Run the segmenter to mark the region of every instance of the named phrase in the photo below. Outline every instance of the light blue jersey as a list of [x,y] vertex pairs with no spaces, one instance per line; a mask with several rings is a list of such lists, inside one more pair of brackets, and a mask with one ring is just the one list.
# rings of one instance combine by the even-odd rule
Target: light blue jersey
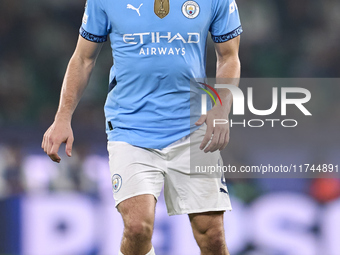
[[[206,41],[209,30],[215,43],[225,42],[240,35],[242,31],[237,6],[234,0],[198,0],[194,1],[174,0],[156,0],[88,0],[80,32],[82,37],[93,42],[103,42],[110,38],[114,63],[111,69],[109,91],[105,106],[106,128],[109,141],[123,141],[136,146],[148,148],[160,149],[187,135],[197,129],[193,124],[200,116],[190,116],[190,78],[206,78],[205,68],[206,60]],[[168,3],[169,9],[168,15],[166,9]]]

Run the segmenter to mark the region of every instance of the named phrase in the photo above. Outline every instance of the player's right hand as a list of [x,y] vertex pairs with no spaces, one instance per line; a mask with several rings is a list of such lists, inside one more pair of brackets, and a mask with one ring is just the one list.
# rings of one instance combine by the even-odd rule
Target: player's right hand
[[59,155],[58,156],[58,151],[61,144],[62,143],[66,143],[66,147],[65,151],[68,156],[71,157],[72,155],[72,147],[74,139],[72,130],[71,125],[69,121],[55,120],[54,122],[45,133],[43,137],[42,145],[41,146],[45,152],[51,159],[51,160],[55,162],[60,163],[61,159]]

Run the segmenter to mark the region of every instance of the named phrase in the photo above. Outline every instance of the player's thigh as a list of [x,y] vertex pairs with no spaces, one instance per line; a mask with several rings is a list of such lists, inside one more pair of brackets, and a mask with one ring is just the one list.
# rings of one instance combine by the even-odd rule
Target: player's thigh
[[207,231],[211,229],[222,230],[224,229],[224,225],[223,220],[224,211],[210,211],[212,212],[195,213],[189,214],[189,216],[190,222],[194,232],[202,233],[206,233]]
[[204,136],[205,132],[204,127],[197,130],[190,135],[190,140],[187,140],[182,143],[171,148],[170,152],[171,160],[168,164],[167,171],[165,177],[164,194],[169,215],[180,214],[189,214],[213,211],[224,211],[232,209],[228,192],[225,181],[222,177],[222,173],[216,171],[212,174],[207,171],[196,171],[196,165],[203,169],[209,169],[209,167],[223,164],[220,152],[216,151],[212,153],[206,153],[198,148]]
[[154,196],[150,194],[146,194],[144,195],[140,195],[129,198],[125,200],[118,204],[117,208],[120,213],[121,214],[126,228],[134,229],[139,227],[144,228],[152,229],[154,222],[155,214],[155,210],[156,200]]
[[151,151],[138,147],[136,147],[124,142],[108,142],[109,161],[112,184],[113,194],[117,206],[121,203],[128,199],[142,195],[153,195],[153,197],[157,199],[162,189],[164,181],[162,166],[162,162],[156,154]]

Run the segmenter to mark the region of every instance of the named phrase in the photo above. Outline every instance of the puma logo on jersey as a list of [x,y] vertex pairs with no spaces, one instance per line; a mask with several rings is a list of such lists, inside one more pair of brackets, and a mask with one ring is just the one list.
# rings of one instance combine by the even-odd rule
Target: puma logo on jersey
[[130,4],[127,4],[127,9],[131,9],[136,11],[140,17],[140,12],[139,11],[140,7],[144,4],[142,2],[138,8],[136,8]]

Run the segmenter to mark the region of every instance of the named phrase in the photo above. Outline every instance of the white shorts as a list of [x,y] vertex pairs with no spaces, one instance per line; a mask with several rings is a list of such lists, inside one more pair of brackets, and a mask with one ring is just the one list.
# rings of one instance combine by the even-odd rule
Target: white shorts
[[157,200],[164,185],[164,195],[168,213],[170,215],[196,213],[212,211],[223,211],[232,209],[228,192],[226,185],[221,176],[217,178],[208,173],[196,173],[190,170],[190,162],[194,162],[201,166],[215,166],[222,162],[221,156],[219,151],[205,153],[198,148],[205,134],[206,125],[177,141],[163,149],[149,149],[133,146],[125,142],[117,141],[108,141],[109,160],[114,199],[117,205],[121,202],[132,197],[144,194],[152,194]]

